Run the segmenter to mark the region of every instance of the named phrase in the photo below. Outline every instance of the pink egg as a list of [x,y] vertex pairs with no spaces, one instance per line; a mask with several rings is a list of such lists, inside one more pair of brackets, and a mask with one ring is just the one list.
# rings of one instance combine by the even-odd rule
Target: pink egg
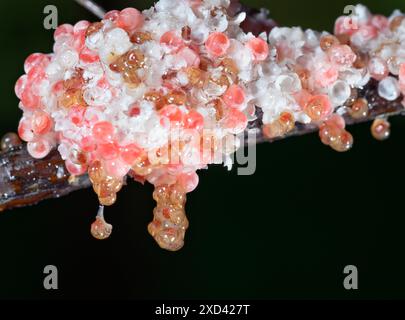
[[86,47],[84,47],[81,51],[79,55],[79,58],[82,62],[91,64],[92,63],[99,61],[100,58],[99,57],[97,53]]
[[80,144],[81,149],[85,152],[92,152],[96,149],[97,145],[92,136],[86,136],[81,139]]
[[112,10],[108,12],[107,12],[104,17],[105,20],[109,20],[115,22],[118,18],[120,14],[120,11],[118,10]]
[[328,56],[331,62],[340,66],[344,66],[348,67],[352,65],[356,60],[357,56],[356,55],[351,48],[347,45],[333,45],[328,51]]
[[164,117],[168,118],[173,124],[177,125],[181,123],[183,119],[183,113],[177,105],[176,105],[170,104],[172,105],[167,105],[164,107],[159,111],[161,116]]
[[53,122],[49,114],[43,111],[36,111],[33,116],[32,119],[32,129],[35,134],[39,135],[43,135],[49,132],[53,126]]
[[190,129],[201,130],[203,127],[204,123],[204,119],[202,115],[198,112],[194,110],[190,110],[185,116],[184,123],[185,128]]
[[127,144],[129,145],[122,146],[120,149],[120,156],[123,162],[129,165],[133,165],[137,158],[141,155],[142,151],[142,149],[135,144]]
[[49,64],[50,60],[49,56],[41,53],[33,53],[26,58],[24,65],[24,71],[28,74],[32,68],[37,67],[41,67],[39,68],[43,69]]
[[47,156],[51,150],[51,146],[49,142],[45,139],[38,139],[27,143],[27,150],[32,157],[37,159],[41,159]]
[[238,134],[244,131],[247,125],[248,121],[248,120],[245,114],[237,109],[233,108],[229,109],[227,114],[223,120],[223,125],[229,132],[234,134]]
[[95,124],[92,130],[93,136],[96,141],[103,142],[110,142],[114,139],[115,129],[111,123],[107,121],[102,121]]
[[253,39],[248,41],[246,45],[251,51],[253,55],[255,61],[262,61],[266,60],[269,54],[269,46],[266,41],[261,38],[255,38]]
[[230,41],[228,37],[228,36],[223,33],[219,32],[213,32],[215,33],[211,33],[205,43],[205,45],[207,52],[211,55],[215,57],[219,57],[224,56],[227,52],[230,46]]
[[33,93],[32,88],[31,86],[27,86],[23,91],[21,95],[21,101],[24,107],[30,109],[34,109],[39,107],[40,103],[40,98],[36,95]]
[[163,34],[160,39],[160,43],[172,49],[177,50],[181,48],[184,44],[184,42],[181,37],[177,36],[176,32],[174,31],[168,31]]
[[18,98],[21,99],[21,97],[27,83],[27,75],[22,75],[17,81],[15,85],[15,93]]
[[197,187],[199,182],[199,178],[196,172],[191,172],[189,173],[184,173],[179,175],[177,179],[178,183],[183,187],[186,192],[187,193],[192,192]]
[[324,66],[314,72],[314,77],[317,84],[322,87],[326,87],[332,84],[338,79],[339,73],[336,67],[332,66]]
[[305,113],[314,121],[319,121],[324,119],[332,113],[333,109],[332,110],[332,105],[330,101],[329,96],[320,94],[322,95],[314,95],[307,103],[304,109]]
[[65,162],[65,164],[66,168],[71,175],[75,176],[79,176],[85,174],[87,170],[87,165],[82,165],[73,163],[73,162],[68,159]]
[[242,105],[244,104],[246,98],[244,90],[239,86],[235,84],[232,84],[227,90],[222,97],[225,104],[232,108],[238,108]]
[[118,158],[119,154],[119,150],[118,146],[114,143],[102,143],[97,145],[97,153],[101,158],[106,160],[110,160]]
[[132,32],[134,31],[143,25],[144,20],[143,16],[141,12],[134,8],[127,8],[123,10],[122,10],[118,16],[116,20],[116,22],[117,26],[127,31],[128,32]]
[[54,33],[54,40],[56,41],[63,36],[68,35],[72,35],[73,33],[73,26],[69,24],[63,24],[59,26],[58,26]]
[[129,171],[131,167],[130,166],[119,159],[114,159],[112,160],[105,160],[104,163],[107,174],[114,177],[119,178],[124,177]]
[[32,130],[31,122],[29,118],[23,117],[20,121],[19,123],[18,130],[19,137],[24,141],[28,142],[33,141],[33,140],[35,136]]

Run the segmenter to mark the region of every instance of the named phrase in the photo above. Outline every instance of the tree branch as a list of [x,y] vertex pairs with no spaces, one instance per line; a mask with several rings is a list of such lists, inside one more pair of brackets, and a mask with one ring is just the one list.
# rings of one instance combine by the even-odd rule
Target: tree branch
[[[31,205],[46,199],[60,197],[76,190],[86,188],[91,185],[87,175],[71,179],[57,150],[53,150],[47,158],[39,160],[34,159],[28,154],[25,144],[0,153],[0,211],[17,207]],[[386,117],[404,113],[403,96],[392,102],[383,99],[378,95],[377,88],[378,82],[372,79],[364,89],[359,91],[359,97],[368,99],[370,109],[367,116],[360,119],[354,119],[346,112],[344,116],[348,125],[369,121],[379,117]],[[295,129],[285,136],[270,140],[265,138],[262,133],[262,115],[259,108],[257,108],[257,119],[249,124],[246,134],[248,138],[248,130],[256,133],[255,143],[279,140],[294,136],[304,135],[318,130],[317,125],[306,125],[297,123]],[[238,7],[234,11],[244,10],[249,14],[244,26],[245,31],[251,31],[257,34],[263,31],[269,31],[275,24],[273,20],[266,18],[264,11],[260,11]],[[104,10],[92,1],[88,0],[75,0],[101,19],[104,15]]]
[[[358,118],[352,118],[348,112],[343,115],[346,125],[353,125],[371,121],[379,117],[386,118],[397,115],[405,114],[405,108],[403,102],[404,98],[402,95],[394,101],[388,101],[379,96],[378,91],[378,82],[372,79],[361,91],[360,89],[358,98],[365,98],[369,104],[369,111],[366,117]],[[256,139],[256,143],[266,142],[272,142],[294,136],[298,136],[318,131],[318,126],[314,124],[306,125],[297,122],[295,129],[286,135],[272,139],[268,139],[262,135],[262,132],[257,132]],[[260,114],[257,120],[249,124],[248,129],[256,130],[257,128],[261,128],[262,124]]]
[[[32,158],[27,151],[25,145],[23,145],[0,154],[0,210],[10,209],[16,207],[31,205],[46,199],[60,197],[68,194],[76,190],[86,188],[91,185],[87,175],[74,178],[76,179],[69,178],[69,174],[57,150],[53,150],[49,156],[44,159],[38,160]],[[369,116],[359,119],[354,119],[347,114],[345,115],[346,123],[350,125],[372,120],[378,117],[387,117],[404,113],[404,107],[402,104],[402,97],[392,102],[385,100],[378,95],[377,90],[377,81],[371,81],[360,93],[360,97],[364,97],[369,101],[370,105]],[[312,133],[318,129],[316,125],[309,125],[297,124],[294,130],[285,136],[270,140],[265,138],[261,133],[261,121],[259,113],[259,117],[256,121],[252,122],[247,130],[255,130],[257,133],[256,143],[267,141],[270,142],[296,136]]]
[[76,2],[92,13],[99,18],[102,19],[106,13],[104,9],[93,1],[89,0],[75,0]]
[[55,198],[63,196],[75,190],[90,187],[90,182],[86,175],[72,179],[66,169],[58,151],[54,150],[44,159],[38,160],[31,157],[27,151],[25,144],[0,154],[0,211],[7,209],[35,204],[40,201],[50,198]]

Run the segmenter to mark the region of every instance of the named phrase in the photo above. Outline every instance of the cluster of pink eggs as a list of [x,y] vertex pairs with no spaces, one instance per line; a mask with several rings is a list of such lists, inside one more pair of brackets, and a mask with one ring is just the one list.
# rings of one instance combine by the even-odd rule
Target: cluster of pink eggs
[[[65,24],[58,27],[54,34],[54,54],[35,53],[28,57],[24,66],[25,74],[18,79],[15,89],[23,114],[18,131],[21,138],[28,143],[28,151],[35,158],[43,158],[57,145],[71,175],[81,175],[94,170],[95,162],[104,170],[101,180],[107,177],[122,180],[128,173],[140,181],[148,180],[156,185],[181,184],[186,192],[192,191],[199,181],[195,171],[212,162],[213,156],[206,156],[217,152],[222,153],[218,148],[223,139],[243,132],[247,126],[249,114],[247,89],[244,83],[240,81],[237,63],[228,53],[235,39],[231,39],[229,34],[212,29],[202,43],[195,40],[190,26],[179,24],[178,29],[162,30],[153,34],[146,26],[151,19],[134,8],[128,8],[121,11],[115,10],[107,13],[101,22],[80,21],[74,25]],[[163,149],[173,148],[170,140],[153,147],[137,142],[137,134],[127,133],[132,128],[122,128],[119,124],[124,120],[131,121],[145,117],[145,122],[153,120],[144,115],[148,112],[153,115],[154,127],[167,133],[174,128],[183,134],[186,130],[203,137],[203,130],[214,129],[208,138],[213,140],[212,144],[189,142],[176,138],[180,141],[179,153],[185,152],[177,164],[173,161],[152,163],[148,153],[161,153]],[[157,86],[146,84],[145,74],[151,73],[153,60],[147,46],[151,44],[158,45],[165,55],[174,59],[181,67],[166,70],[160,77]],[[269,45],[263,38],[250,36],[243,44],[251,53],[252,64],[260,64],[269,57]],[[201,111],[207,103],[198,98],[196,92],[203,92],[209,87],[221,92],[207,104],[212,104],[216,114],[212,117]],[[225,14],[223,8],[192,2],[193,10],[210,10],[213,16]],[[192,149],[202,156],[190,163],[184,160],[192,143]],[[211,71],[215,68],[222,68],[219,75]],[[93,69],[101,70],[102,75],[94,74]],[[101,37],[104,45],[97,44]],[[106,204],[114,202],[110,199]],[[121,116],[121,122],[116,119]],[[115,113],[110,115],[112,109]]]
[[[126,176],[142,182],[148,181],[156,186],[155,199],[159,203],[149,230],[162,247],[176,250],[181,247],[188,223],[184,211],[185,194],[195,189],[198,183],[196,171],[226,158],[240,146],[232,139],[245,131],[250,121],[257,119],[257,109],[262,109],[263,134],[269,138],[282,136],[293,130],[297,122],[318,125],[322,142],[338,151],[351,149],[353,138],[345,129],[344,114],[348,113],[354,118],[366,117],[369,111],[368,101],[357,95],[372,77],[379,82],[378,92],[382,98],[392,102],[405,94],[405,49],[402,35],[405,30],[405,17],[397,13],[390,18],[370,14],[364,6],[356,6],[356,17],[341,17],[336,22],[334,35],[295,28],[275,28],[268,34],[263,33],[258,36],[243,32],[240,25],[246,17],[243,13],[231,15],[228,0],[160,0],[154,7],[142,13],[133,8],[109,11],[101,22],[80,21],[74,25],[63,24],[54,33],[55,43],[52,54],[31,54],[24,63],[25,74],[18,79],[15,89],[23,113],[18,132],[33,158],[45,158],[56,146],[73,177],[88,173],[102,206],[113,204]],[[99,217],[96,232],[98,238],[108,237],[112,229]],[[381,120],[373,126],[377,138],[385,138],[390,126]],[[232,145],[223,145],[230,140]]]

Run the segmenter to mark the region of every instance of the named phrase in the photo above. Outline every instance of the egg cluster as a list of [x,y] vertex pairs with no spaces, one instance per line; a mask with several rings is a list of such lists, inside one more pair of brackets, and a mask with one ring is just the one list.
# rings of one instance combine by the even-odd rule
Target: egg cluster
[[[195,171],[218,159],[222,162],[222,155],[229,156],[230,143],[238,143],[232,137],[245,129],[248,121],[248,106],[253,102],[247,86],[256,65],[268,57],[268,45],[264,39],[244,34],[239,27],[244,18],[244,14],[231,18],[227,14],[228,1],[174,1],[162,0],[149,10],[142,13],[132,8],[109,12],[101,22],[91,23],[83,20],[74,25],[61,25],[55,32],[54,54],[33,54],[27,58],[24,68],[26,73],[16,83],[16,92],[21,101],[20,106],[24,113],[19,126],[19,134],[28,144],[28,150],[33,157],[43,159],[56,144],[71,175],[80,175],[88,172],[102,204],[111,205],[115,200],[115,193],[120,189],[121,181],[128,173],[157,185],[181,184],[187,193],[194,189],[198,181]],[[240,63],[238,57],[241,48],[248,62]],[[249,73],[242,79],[240,72]]]
[[279,137],[293,130],[297,122],[306,124],[313,123],[319,126],[322,141],[339,151],[349,150],[354,140],[346,130],[342,116],[346,111],[358,116],[367,114],[368,102],[356,99],[356,91],[368,83],[371,77],[379,81],[379,94],[387,100],[396,100],[405,90],[404,17],[397,12],[390,18],[371,15],[363,6],[358,6],[359,24],[357,29],[347,28],[346,17],[337,19],[335,35],[296,28],[273,28],[269,34],[264,32],[257,36],[243,31],[240,26],[247,16],[244,12],[234,14],[229,0],[160,0],[151,9],[140,12],[133,8],[108,12],[101,22],[80,21],[74,25],[61,25],[55,30],[53,54],[31,54],[24,64],[25,75],[19,78],[15,88],[23,114],[18,130],[21,138],[28,143],[28,151],[35,158],[44,158],[53,147],[57,147],[70,173],[75,176],[88,173],[102,206],[113,204],[126,176],[155,185],[155,200],[159,203],[149,230],[163,248],[175,251],[181,247],[188,221],[184,214],[185,195],[198,185],[197,171],[212,163],[233,164],[230,155],[240,147],[236,136],[244,132],[249,122],[257,118],[258,108],[262,110],[263,134],[269,138]]
[[372,78],[379,81],[378,90],[378,94],[383,98],[389,101],[393,101],[405,94],[405,17],[401,12],[396,11],[388,18],[381,15],[372,15],[365,6],[358,5],[356,8],[356,14],[349,19],[348,17],[341,17],[336,21],[335,28],[335,33],[341,42],[349,43],[357,55],[355,66]]

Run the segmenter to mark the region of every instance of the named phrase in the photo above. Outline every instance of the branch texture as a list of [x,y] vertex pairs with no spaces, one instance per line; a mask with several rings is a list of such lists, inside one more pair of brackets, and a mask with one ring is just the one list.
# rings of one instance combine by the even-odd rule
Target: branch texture
[[55,198],[63,196],[75,190],[85,188],[91,186],[87,176],[76,177],[75,179],[70,178],[58,151],[54,149],[45,159],[37,160],[32,158],[27,151],[25,144],[0,154],[0,211],[7,209],[35,204],[40,201],[50,198]]
[[94,2],[95,1],[87,0],[75,0],[76,2],[82,6],[87,10],[92,13],[96,16],[101,19],[103,18],[105,14],[105,10]]

